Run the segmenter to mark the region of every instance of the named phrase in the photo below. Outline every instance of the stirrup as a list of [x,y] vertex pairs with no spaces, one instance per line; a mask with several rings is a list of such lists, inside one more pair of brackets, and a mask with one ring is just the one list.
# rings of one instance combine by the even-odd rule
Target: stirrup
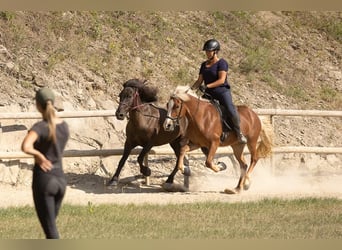
[[222,142],[226,141],[225,140],[228,136],[228,132],[222,132],[221,136],[220,137],[220,141]]

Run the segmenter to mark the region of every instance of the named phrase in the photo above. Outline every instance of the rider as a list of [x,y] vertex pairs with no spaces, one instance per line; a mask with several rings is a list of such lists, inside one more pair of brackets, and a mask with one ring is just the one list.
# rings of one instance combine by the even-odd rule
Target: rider
[[[244,144],[248,142],[246,138],[241,132],[240,129],[240,120],[239,115],[234,104],[233,103],[229,84],[227,79],[228,65],[227,61],[223,58],[218,59],[218,52],[220,49],[220,45],[218,41],[214,39],[210,39],[204,43],[203,50],[206,54],[207,60],[202,63],[200,69],[198,78],[190,89],[194,89],[199,88],[210,95],[226,108],[228,112],[228,123],[233,130],[236,134],[239,142]],[[223,132],[223,141],[226,136]],[[200,86],[204,80],[205,85]]]

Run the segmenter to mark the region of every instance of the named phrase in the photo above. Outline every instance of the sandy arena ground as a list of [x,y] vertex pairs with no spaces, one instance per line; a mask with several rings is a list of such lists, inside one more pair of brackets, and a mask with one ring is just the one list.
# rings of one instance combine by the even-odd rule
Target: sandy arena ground
[[[208,169],[202,168],[200,169],[193,169],[190,179],[190,192],[166,192],[161,188],[161,184],[166,180],[167,175],[158,173],[152,174],[150,178],[150,186],[144,185],[145,179],[133,176],[121,177],[121,183],[116,187],[108,188],[104,183],[109,179],[94,175],[81,175],[77,177],[74,175],[68,175],[68,185],[66,195],[64,200],[64,204],[73,204],[86,205],[91,202],[93,205],[109,203],[114,204],[142,204],[146,203],[153,204],[167,204],[199,202],[209,201],[228,202],[245,202],[271,198],[293,199],[307,197],[330,197],[342,199],[342,189],[339,188],[342,182],[342,173],[324,173],[314,174],[309,172],[289,171],[280,176],[274,176],[269,170],[261,168],[256,168],[252,176],[252,182],[249,190],[236,195],[229,195],[222,192],[227,188],[234,188],[239,178],[228,169],[218,173],[214,173]],[[31,189],[30,185],[15,186],[0,184],[0,207],[13,207],[29,205],[33,205]],[[182,183],[183,176],[177,174],[175,183]]]

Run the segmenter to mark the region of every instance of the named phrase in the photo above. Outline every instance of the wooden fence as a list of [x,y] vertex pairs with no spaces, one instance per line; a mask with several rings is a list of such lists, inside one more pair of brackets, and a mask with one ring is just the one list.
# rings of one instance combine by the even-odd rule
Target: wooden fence
[[[310,110],[291,110],[269,109],[254,109],[259,115],[270,116],[272,121],[275,116],[298,116],[327,117],[342,117],[342,111],[332,111]],[[342,154],[342,147],[295,147],[291,146],[289,147],[276,147],[273,149],[273,153],[311,153],[334,154]],[[89,157],[102,156],[102,157],[118,155],[122,155],[123,149],[96,149],[92,150],[66,150],[64,156],[67,157]],[[59,117],[64,118],[76,118],[99,117],[109,117],[115,115],[115,110],[96,110],[92,111],[72,111],[74,112],[64,111],[58,113]],[[37,112],[23,112],[21,113],[0,113],[0,120],[9,119],[13,120],[18,119],[41,119],[41,114]],[[0,152],[0,159],[12,159],[29,158],[32,157],[21,152]],[[170,155],[174,154],[172,150],[160,149],[157,147],[151,150],[148,154],[163,155]],[[225,148],[219,148],[216,155],[227,154],[232,154],[232,150],[229,147]],[[130,153],[133,154],[139,154],[140,150],[141,149],[137,148]],[[202,154],[202,152],[198,150],[188,153],[191,154]],[[0,134],[1,132],[1,123],[0,125]],[[249,151],[245,151],[246,155]]]

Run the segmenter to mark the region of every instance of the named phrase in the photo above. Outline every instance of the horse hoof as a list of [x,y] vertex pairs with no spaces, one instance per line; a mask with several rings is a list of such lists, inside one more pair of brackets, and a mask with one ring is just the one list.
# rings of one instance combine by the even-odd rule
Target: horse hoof
[[244,190],[248,190],[250,188],[251,182],[249,178],[247,179],[246,179],[244,184],[243,187]]
[[183,173],[185,176],[190,176],[191,175],[191,171],[189,167],[190,166],[184,166]]
[[145,167],[141,169],[141,174],[142,174],[146,177],[151,175],[151,171],[150,168],[146,167]]
[[223,171],[227,169],[227,165],[223,162],[218,162],[218,164],[220,167],[220,171]]
[[207,167],[210,169],[215,172],[219,172],[220,171],[220,167],[216,166],[211,166],[213,167]]
[[162,187],[165,191],[172,192],[173,188],[173,183],[168,183],[166,182],[162,184]]
[[225,189],[224,192],[224,193],[229,194],[238,194],[239,193],[238,190],[234,189],[234,190],[229,189]]
[[119,182],[118,179],[111,179],[107,184],[107,186],[117,186]]
[[188,190],[189,189],[184,186],[179,184],[169,183],[165,183],[167,182],[163,183],[162,187],[165,191],[170,192],[187,192]]

